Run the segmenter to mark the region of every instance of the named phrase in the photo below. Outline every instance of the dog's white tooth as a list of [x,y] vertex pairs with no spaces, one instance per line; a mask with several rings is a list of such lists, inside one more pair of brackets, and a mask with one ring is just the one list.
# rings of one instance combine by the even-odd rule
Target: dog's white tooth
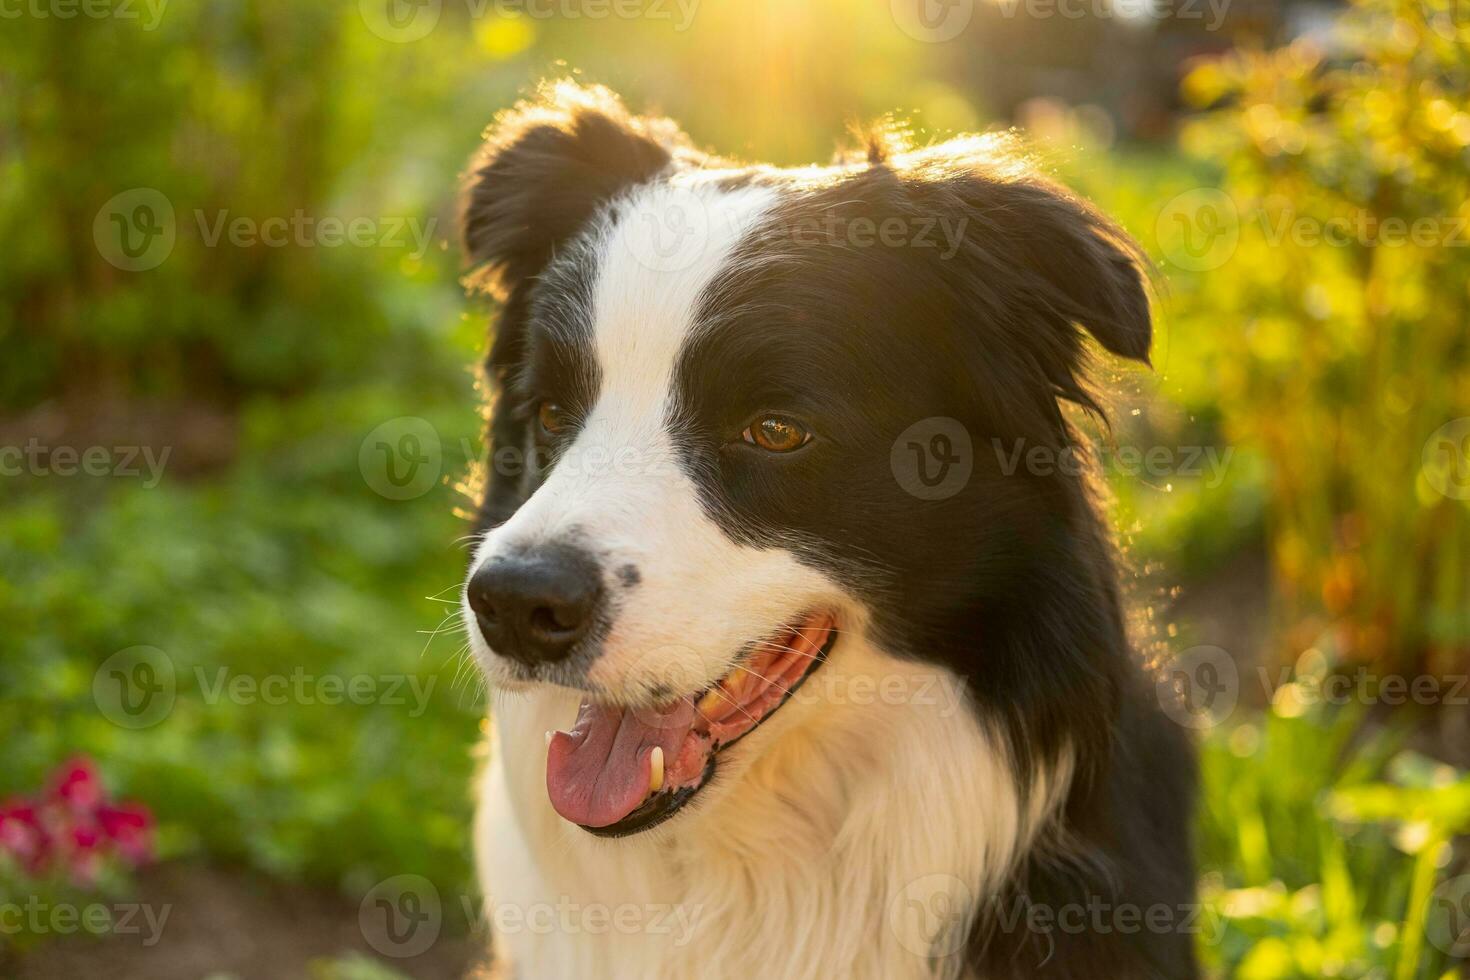
[[664,753],[661,746],[654,746],[650,758],[651,765],[650,770],[649,789],[650,793],[658,792],[662,788],[664,780]]
[[550,745],[555,733],[553,730],[546,730],[545,735],[545,741],[547,748]]

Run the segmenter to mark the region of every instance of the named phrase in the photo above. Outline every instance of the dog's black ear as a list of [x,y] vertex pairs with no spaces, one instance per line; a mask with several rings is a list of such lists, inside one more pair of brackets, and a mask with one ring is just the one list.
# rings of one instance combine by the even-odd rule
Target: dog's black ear
[[977,187],[976,215],[983,227],[1004,235],[1025,268],[1034,273],[1038,281],[1029,285],[1030,298],[1043,310],[1088,331],[1107,351],[1147,364],[1152,336],[1151,314],[1145,275],[1146,261],[1138,245],[1095,206],[1058,185],[1035,177],[1028,180]]
[[678,157],[693,156],[686,138],[667,120],[631,116],[613,93],[603,87],[585,87],[569,80],[544,84],[535,96],[502,114],[486,131],[486,141],[472,160],[462,184],[460,212],[461,239],[466,260],[473,270],[471,284],[484,286],[504,297],[519,283],[538,273],[552,257],[557,246],[575,234],[602,204],[629,186],[651,179]]
[[972,309],[980,309],[1039,364],[1063,396],[1096,408],[1076,377],[1083,355],[1082,330],[1112,353],[1147,364],[1152,335],[1146,259],[1140,248],[1096,207],[1059,184],[1043,177],[1012,137],[992,136],[965,138],[902,155],[880,165],[892,167],[917,206],[944,221],[959,223],[957,251],[949,260],[954,285]]
[[494,398],[487,438],[491,467],[476,521],[481,529],[507,521],[532,490],[529,465],[499,471],[500,450],[523,456],[531,451],[526,425],[504,396],[526,353],[531,284],[559,247],[584,227],[601,205],[632,185],[650,180],[672,164],[696,162],[699,157],[676,127],[667,120],[631,116],[610,90],[563,81],[543,84],[535,96],[506,111],[491,125],[461,184],[460,224],[463,253],[471,271],[466,285],[490,292],[502,300],[485,368],[487,381]]

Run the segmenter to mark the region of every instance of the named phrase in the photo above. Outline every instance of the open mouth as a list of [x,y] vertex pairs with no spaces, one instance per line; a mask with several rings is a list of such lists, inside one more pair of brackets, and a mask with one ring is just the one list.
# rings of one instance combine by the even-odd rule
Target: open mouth
[[674,816],[714,775],[719,754],[770,718],[828,656],[838,634],[834,615],[824,612],[804,616],[798,624],[751,646],[732,670],[709,688],[657,707],[634,709],[583,701],[572,729],[554,733],[548,743],[547,786],[553,808],[564,818],[599,836],[621,837],[647,830]]

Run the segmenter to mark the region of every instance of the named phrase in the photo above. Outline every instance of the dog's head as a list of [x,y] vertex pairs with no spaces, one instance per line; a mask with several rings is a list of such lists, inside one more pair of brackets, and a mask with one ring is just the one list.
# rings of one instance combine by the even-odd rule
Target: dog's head
[[[1027,470],[1025,455],[1038,448],[1063,457],[1072,440],[1059,401],[1093,405],[1081,378],[1087,332],[1109,351],[1143,361],[1151,342],[1148,305],[1134,247],[1089,205],[1034,173],[1005,138],[968,138],[917,151],[886,152],[876,143],[865,159],[800,170],[732,166],[697,153],[670,122],[629,116],[609,93],[560,83],[499,119],[464,184],[463,241],[480,283],[503,300],[487,370],[495,393],[483,535],[464,594],[472,647],[494,684],[509,688],[551,684],[584,693],[577,723],[549,743],[548,790],[561,815],[601,834],[627,834],[667,819],[709,779],[719,755],[781,708],[788,694],[854,636],[898,657],[934,660],[954,669],[980,700],[1050,696],[1016,689],[1065,674],[1061,666],[1017,663],[1006,632],[1036,630],[1017,610],[1068,577],[1097,586],[1065,565],[1090,546],[1083,498],[1066,466]],[[821,712],[821,703],[799,703],[790,712]]]

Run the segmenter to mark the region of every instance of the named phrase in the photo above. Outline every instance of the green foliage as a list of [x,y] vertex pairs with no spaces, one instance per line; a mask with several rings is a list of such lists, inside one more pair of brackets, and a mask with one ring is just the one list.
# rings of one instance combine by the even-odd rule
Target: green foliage
[[[0,418],[54,403],[92,407],[157,400],[184,426],[222,416],[219,452],[190,462],[182,445],[158,487],[123,478],[6,477],[0,485],[1,794],[32,790],[63,757],[92,754],[115,790],[154,808],[165,856],[238,863],[288,878],[333,883],[354,900],[389,874],[426,874],[447,895],[468,887],[469,782],[482,715],[477,676],[457,658],[459,636],[435,637],[463,568],[455,482],[479,452],[470,376],[484,322],[462,314],[451,226],[454,179],[483,125],[533,79],[574,67],[682,120],[702,146],[791,164],[825,159],[850,120],[914,113],[920,139],[984,125],[960,45],[917,45],[893,28],[885,3],[859,8],[843,0],[702,5],[693,24],[613,19],[594,26],[444,6],[444,25],[413,43],[391,43],[365,29],[356,0],[170,4],[155,29],[117,19],[8,18],[0,38],[0,351]],[[1189,96],[1215,109],[1183,135],[1193,159],[1138,149],[1054,154],[1064,175],[1148,243],[1166,272],[1153,377],[1116,377],[1115,438],[1122,445],[1233,448],[1220,480],[1111,477],[1117,522],[1142,565],[1166,558],[1170,575],[1206,575],[1247,544],[1267,539],[1281,591],[1275,647],[1295,652],[1331,633],[1336,648],[1408,671],[1463,667],[1470,641],[1467,506],[1434,491],[1420,462],[1428,433],[1470,407],[1470,249],[1414,245],[1315,245],[1290,231],[1296,220],[1470,219],[1470,37],[1446,4],[1359,0],[1358,63],[1295,47],[1203,66],[1188,81]],[[1401,722],[1364,728],[1359,712],[1300,706],[1285,695],[1269,712],[1216,732],[1204,741],[1200,860],[1216,924],[1201,953],[1220,976],[1433,978],[1449,966],[1429,936],[1449,838],[1464,831],[1465,776],[1406,753]],[[138,186],[159,190],[173,207],[178,241],[159,267],[132,274],[109,263],[93,239],[94,218],[112,196]],[[92,683],[108,656],[142,644],[164,652],[178,681],[172,712],[137,732],[99,714]],[[374,492],[358,450],[383,421],[426,417],[440,438],[441,480],[424,496],[396,502]],[[278,246],[211,241],[219,221],[297,216],[417,220],[429,244],[326,245],[310,237]],[[214,694],[225,677],[407,678],[432,689],[421,714],[408,687],[405,704],[269,703]],[[1236,242],[1221,264],[1201,268],[1159,216],[1176,196],[1220,187],[1236,210]],[[369,960],[319,963],[322,977],[388,977]]]
[[[365,30],[354,3],[300,4],[284,0],[169,6],[155,26],[116,18],[11,17],[0,35],[0,130],[6,142],[0,186],[0,234],[12,247],[0,276],[0,339],[8,360],[0,381],[0,407],[24,408],[46,397],[96,398],[99,394],[186,395],[231,404],[253,393],[290,394],[423,359],[426,339],[453,315],[455,258],[443,248],[452,235],[452,180],[495,107],[509,101],[522,78],[489,70],[470,79],[473,42],[458,32],[440,31],[420,45],[388,45]],[[176,242],[160,266],[130,273],[110,265],[94,240],[94,218],[115,195],[140,187],[159,191],[172,209]],[[336,243],[321,230],[328,219],[368,221],[367,245]],[[251,244],[232,244],[230,223],[251,222]]]
[[1446,936],[1456,908],[1431,901],[1431,891],[1450,873],[1453,838],[1470,830],[1470,775],[1402,748],[1407,732],[1401,723],[1384,728],[1367,720],[1360,705],[1335,705],[1321,691],[1330,674],[1327,660],[1314,652],[1305,656],[1275,694],[1272,709],[1213,732],[1201,745],[1203,790],[1199,832],[1203,898],[1218,929],[1200,945],[1205,963],[1221,975],[1251,980],[1338,977],[1434,978],[1454,964],[1446,948],[1425,942],[1428,936]]
[[[61,494],[38,479],[0,512],[0,617],[7,625],[7,669],[0,673],[0,731],[9,763],[0,773],[0,795],[34,789],[57,760],[79,752],[96,757],[118,792],[147,801],[160,821],[165,856],[201,856],[243,862],[283,876],[337,882],[350,894],[390,875],[413,871],[457,890],[465,887],[471,756],[482,710],[476,676],[456,656],[462,636],[429,637],[453,610],[464,559],[453,543],[464,527],[453,515],[455,492],[445,484],[413,501],[392,501],[375,494],[359,471],[358,446],[379,421],[402,407],[399,395],[363,387],[285,403],[259,402],[246,415],[240,459],[227,478],[202,483],[118,486],[105,495]],[[101,712],[93,691],[99,668],[112,654],[144,644],[167,655],[178,690],[171,711],[155,724],[133,731]],[[476,445],[467,384],[461,384],[451,407],[424,413],[438,422],[450,476],[465,463],[455,447]]]
[[1172,306],[1176,329],[1198,335],[1197,355],[1209,365],[1227,439],[1260,452],[1268,467],[1270,549],[1278,588],[1281,649],[1299,651],[1328,624],[1338,630],[1349,657],[1408,672],[1464,670],[1470,659],[1470,506],[1435,482],[1465,477],[1435,469],[1463,448],[1431,434],[1470,413],[1470,29],[1446,3],[1358,0],[1344,22],[1346,48],[1329,56],[1305,40],[1272,52],[1247,52],[1196,69],[1184,91],[1200,105],[1219,106],[1184,131],[1183,146],[1221,169],[1222,198],[1201,190],[1160,233],[1160,248],[1174,263],[1202,271],[1198,278],[1182,277]]
[[406,975],[377,960],[371,959],[360,954],[351,954],[337,958],[318,962],[312,965],[312,980],[408,980]]

